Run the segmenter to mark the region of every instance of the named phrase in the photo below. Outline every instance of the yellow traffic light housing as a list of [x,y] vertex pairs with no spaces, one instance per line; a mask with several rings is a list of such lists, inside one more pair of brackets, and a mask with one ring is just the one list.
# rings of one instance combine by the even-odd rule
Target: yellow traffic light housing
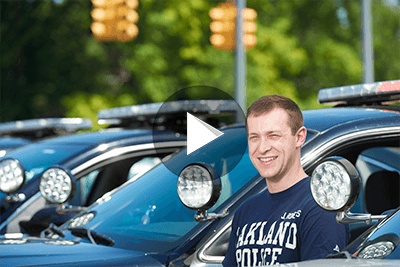
[[244,34],[245,32],[244,39],[244,44],[247,49],[251,48],[255,46],[257,42],[257,38],[255,34],[257,27],[256,23],[254,22],[257,17],[257,12],[253,9],[249,8],[245,8],[244,12],[243,13],[243,17],[245,21],[244,24]]
[[91,0],[94,7],[91,13],[93,20],[91,27],[94,38],[99,41],[119,41],[124,42],[132,40],[137,36],[139,31],[137,26],[135,24],[139,18],[138,14],[135,10],[138,6],[138,0]]
[[234,50],[236,45],[235,32],[236,6],[231,2],[224,2],[226,3],[221,3],[216,7],[211,9],[209,13],[210,16],[213,21],[210,25],[210,28],[213,34],[211,35],[210,40],[211,44],[215,47],[220,50],[230,51]]
[[[229,2],[221,3],[216,7],[211,9],[209,13],[210,16],[213,21],[210,25],[210,28],[212,32],[210,39],[211,44],[219,50],[230,51],[234,50],[236,47],[236,24],[237,8],[233,2],[227,1]],[[255,46],[257,39],[254,34],[257,28],[257,27],[254,21],[257,16],[256,10],[249,8],[245,8],[242,14],[245,21],[244,24],[244,44],[247,49]]]

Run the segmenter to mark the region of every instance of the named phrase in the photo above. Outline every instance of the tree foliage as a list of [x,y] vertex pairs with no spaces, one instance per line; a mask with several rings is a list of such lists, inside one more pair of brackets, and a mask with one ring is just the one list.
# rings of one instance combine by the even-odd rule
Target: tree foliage
[[[128,43],[109,42],[99,42],[93,39],[90,29],[91,20],[90,13],[92,6],[89,0],[81,1],[67,0],[55,2],[48,0],[31,0],[27,1],[1,1],[1,70],[0,121],[7,121],[43,117],[73,116],[88,117],[95,121],[99,109],[152,102],[162,102],[175,92],[185,87],[202,85],[216,87],[233,96],[235,88],[235,53],[218,51],[209,42],[211,20],[207,12],[220,1],[200,0],[139,0],[139,36]],[[257,45],[247,51],[247,85],[246,92],[248,104],[264,94],[282,94],[296,100],[302,108],[317,108],[316,93],[322,88],[362,83],[361,17],[359,0],[333,0],[315,1],[305,0],[269,1],[247,0],[247,5],[257,11]],[[375,75],[376,81],[400,78],[400,8],[375,0],[373,4],[373,20]]]

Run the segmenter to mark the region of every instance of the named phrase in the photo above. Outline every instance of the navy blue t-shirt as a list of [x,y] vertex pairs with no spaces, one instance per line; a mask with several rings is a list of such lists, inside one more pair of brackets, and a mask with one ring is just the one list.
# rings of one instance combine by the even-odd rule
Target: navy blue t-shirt
[[236,212],[232,224],[232,230],[229,242],[228,251],[223,262],[223,266],[261,266],[323,258],[332,253],[338,252],[346,246],[349,235],[348,225],[344,225],[337,223],[335,218],[336,214],[324,211],[318,206],[312,197],[310,186],[310,177],[306,177],[285,191],[272,194],[266,190],[246,200]]

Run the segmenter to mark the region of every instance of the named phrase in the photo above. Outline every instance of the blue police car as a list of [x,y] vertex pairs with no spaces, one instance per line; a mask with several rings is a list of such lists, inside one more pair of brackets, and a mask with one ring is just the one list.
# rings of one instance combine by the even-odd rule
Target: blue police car
[[[90,119],[78,118],[43,118],[39,119],[22,120],[10,122],[0,123],[0,159],[9,155],[10,152],[18,148],[41,141],[61,136],[66,136],[74,134],[80,130],[88,130],[92,128],[92,123]],[[5,212],[10,203],[17,202],[22,202],[26,199],[26,195],[23,191],[17,194],[7,195],[7,189],[3,190],[4,178],[0,180],[0,198],[2,202],[0,205],[0,224],[7,216]]]
[[[1,216],[0,227],[0,234],[22,232],[33,235],[39,235],[41,231],[48,227],[51,222],[59,225],[87,207],[110,190],[121,185],[128,180],[132,180],[158,163],[165,157],[186,145],[186,135],[179,129],[185,126],[180,115],[189,111],[201,117],[208,115],[212,111],[214,120],[210,123],[219,128],[223,122],[214,119],[220,116],[212,110],[217,107],[220,113],[235,114],[236,101],[230,100],[208,100],[204,102],[194,100],[185,102],[180,101],[161,103],[156,103],[102,110],[98,113],[99,123],[109,125],[109,128],[100,131],[55,138],[32,144],[23,147],[10,153],[0,161],[0,190],[4,193],[0,201]],[[39,178],[49,166],[56,168],[46,172],[44,176],[55,175],[59,178],[63,176],[58,174],[65,169],[74,176],[75,183],[68,183],[56,184],[50,188],[59,190],[50,194],[51,198],[48,202],[39,191]],[[163,105],[163,114],[158,114],[161,105]]]
[[[225,134],[190,154],[184,149],[136,179],[129,181],[98,199],[85,210],[59,227],[52,225],[42,233],[40,238],[10,235],[0,239],[0,256],[4,264],[9,266],[22,265],[109,266],[147,265],[152,266],[215,266],[220,265],[226,253],[233,215],[242,202],[249,197],[266,189],[265,181],[253,166],[248,156],[246,131],[243,123],[219,129]],[[335,107],[303,112],[306,127],[308,131],[306,140],[302,148],[302,166],[311,177],[321,177],[313,174],[316,169],[323,169],[318,174],[329,174],[329,168],[322,168],[328,161],[336,166],[340,175],[349,177],[343,185],[350,194],[338,194],[333,211],[342,214],[337,218],[345,223],[358,221],[369,222],[380,220],[372,228],[350,243],[338,257],[347,257],[399,259],[399,189],[400,163],[385,155],[398,155],[400,144],[400,106],[385,104],[400,99],[400,81],[387,82],[321,90],[319,96],[320,103],[335,103]],[[42,193],[51,201],[49,185],[61,183],[49,176],[42,178]],[[317,202],[324,208],[331,206],[323,197],[316,195]],[[65,169],[62,176],[69,181],[74,179],[74,173]],[[320,192],[327,184],[314,182],[313,186]],[[396,209],[388,216],[381,214],[390,209]],[[382,202],[388,202],[384,206],[374,205]],[[363,214],[370,211],[377,214]],[[358,231],[358,225],[351,230]]]

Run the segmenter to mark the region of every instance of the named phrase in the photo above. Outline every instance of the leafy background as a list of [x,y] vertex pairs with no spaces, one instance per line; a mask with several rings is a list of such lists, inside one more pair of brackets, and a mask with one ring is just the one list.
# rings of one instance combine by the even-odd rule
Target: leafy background
[[[25,119],[51,117],[83,117],[92,119],[96,130],[97,113],[100,109],[153,102],[162,102],[175,92],[183,88],[202,85],[216,87],[234,96],[235,84],[235,52],[217,51],[209,42],[211,20],[208,13],[210,9],[217,6],[221,1],[207,0],[139,0],[138,37],[129,42],[97,42],[90,31],[92,3],[88,0],[30,0],[12,1],[0,1],[1,15],[1,65],[0,122]],[[320,108],[316,97],[319,89],[361,83],[363,74],[361,36],[360,0],[247,0],[247,6],[257,11],[257,46],[247,50],[247,105],[264,94],[281,94],[296,100],[302,109]],[[372,0],[375,81],[400,79],[400,7],[397,0]]]

